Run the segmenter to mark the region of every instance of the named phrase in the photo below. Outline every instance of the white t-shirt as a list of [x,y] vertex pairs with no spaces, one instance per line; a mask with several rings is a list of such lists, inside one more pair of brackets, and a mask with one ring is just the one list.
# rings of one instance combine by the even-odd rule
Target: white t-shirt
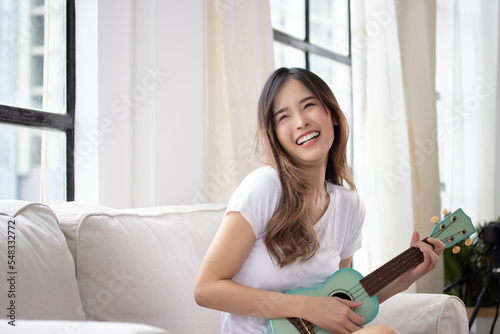
[[[365,213],[364,205],[356,193],[348,189],[326,182],[326,188],[330,198],[329,206],[323,216],[315,225],[315,229],[320,246],[318,251],[313,258],[305,262],[298,261],[281,268],[274,263],[263,241],[266,226],[279,203],[282,189],[278,174],[271,166],[257,168],[246,177],[234,192],[229,202],[226,212],[240,212],[251,226],[257,239],[250,253],[242,266],[232,279],[247,286],[270,291],[284,292],[294,289],[308,287],[319,287],[338,269],[340,260],[351,257],[361,246],[361,234]],[[221,322],[221,334],[267,333],[267,320],[260,317],[263,313],[257,312],[248,316],[237,315],[223,312]],[[278,301],[269,300],[256,307],[260,310],[265,310],[274,306]]]

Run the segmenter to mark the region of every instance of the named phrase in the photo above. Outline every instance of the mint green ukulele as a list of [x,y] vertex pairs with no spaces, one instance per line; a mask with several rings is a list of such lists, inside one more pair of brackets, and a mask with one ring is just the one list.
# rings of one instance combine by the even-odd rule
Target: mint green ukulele
[[[297,289],[286,292],[288,294],[313,296],[326,296],[337,297],[354,301],[363,301],[362,305],[354,310],[356,314],[362,315],[365,319],[365,324],[371,322],[378,313],[379,305],[376,293],[385,287],[406,272],[418,266],[424,259],[423,253],[417,248],[412,247],[407,250],[365,277],[353,269],[343,268],[334,273],[320,288],[305,288]],[[470,219],[462,210],[458,209],[435,226],[430,237],[440,239],[448,248],[468,237],[476,231]],[[269,326],[272,334],[291,334],[295,333],[306,334],[321,334],[332,333],[305,320],[298,318],[281,318],[270,320]],[[439,218],[433,217],[432,222],[436,223]],[[465,245],[469,245],[472,241],[468,239]],[[422,241],[426,242],[427,237]]]

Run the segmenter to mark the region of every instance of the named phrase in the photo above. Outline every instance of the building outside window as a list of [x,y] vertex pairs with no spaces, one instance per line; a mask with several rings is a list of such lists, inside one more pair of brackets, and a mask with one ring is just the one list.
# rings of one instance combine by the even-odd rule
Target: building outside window
[[0,0],[0,99],[0,199],[17,199],[33,201],[49,202],[56,199],[65,200],[73,199],[74,194],[72,162],[74,119],[74,45],[74,26],[73,1],[61,0]]

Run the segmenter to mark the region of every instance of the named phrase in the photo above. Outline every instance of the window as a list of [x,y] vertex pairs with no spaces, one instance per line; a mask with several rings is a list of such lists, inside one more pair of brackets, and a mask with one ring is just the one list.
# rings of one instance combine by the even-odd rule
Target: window
[[[352,91],[351,68],[350,35],[350,0],[271,0],[271,16],[274,33],[274,50],[276,67],[300,67],[308,69],[320,76],[331,88],[348,119],[352,122]],[[352,141],[350,141],[348,149],[348,161],[352,161]]]
[[75,84],[74,55],[74,0],[0,0],[0,9],[0,103],[0,199],[19,199],[33,201],[49,202],[54,199],[67,200],[74,200],[74,182],[73,163]]

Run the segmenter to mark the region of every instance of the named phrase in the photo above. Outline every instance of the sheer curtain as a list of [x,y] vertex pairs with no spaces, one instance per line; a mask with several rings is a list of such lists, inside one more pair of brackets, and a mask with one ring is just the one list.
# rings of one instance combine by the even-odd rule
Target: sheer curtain
[[[428,222],[431,217],[440,213],[440,199],[435,92],[435,1],[353,0],[351,4],[352,24],[353,94],[354,119],[353,123],[354,143],[354,175],[358,190],[367,205],[363,249],[354,261],[356,269],[367,274],[408,248],[413,230],[419,230],[422,238],[429,234],[433,226]],[[441,292],[443,277],[442,265],[413,286],[409,291],[430,292]]]
[[[352,34],[355,150],[354,173],[359,191],[367,204],[364,247],[354,264],[366,274],[407,248],[412,229],[420,230],[422,236],[427,235],[433,226],[427,220],[445,207],[451,210],[463,208],[476,224],[497,219],[500,215],[500,170],[496,166],[500,163],[499,106],[498,82],[500,3],[492,1],[467,1],[353,0],[352,5]],[[443,285],[443,271],[441,265],[409,290],[423,292],[441,292]],[[435,90],[439,93],[436,105]],[[443,187],[440,195],[440,182]]]
[[266,77],[274,70],[273,41],[269,1],[264,0],[252,1],[210,1],[205,2],[205,27],[204,50],[205,55],[204,72],[205,89],[204,94],[204,182],[203,189],[196,197],[196,202],[226,202],[236,186],[252,167],[247,158],[251,150],[256,128],[257,102]]
[[500,178],[498,164],[500,160],[500,138],[498,134],[498,126],[500,122],[498,100],[498,82],[500,5],[498,1],[489,1],[485,0],[471,1],[455,0],[457,1],[438,1],[437,6],[438,19],[437,32],[437,90],[440,95],[438,106],[441,159],[441,177],[445,187],[443,194],[443,205],[452,208],[462,207],[469,215],[475,224],[492,221],[500,217]]

